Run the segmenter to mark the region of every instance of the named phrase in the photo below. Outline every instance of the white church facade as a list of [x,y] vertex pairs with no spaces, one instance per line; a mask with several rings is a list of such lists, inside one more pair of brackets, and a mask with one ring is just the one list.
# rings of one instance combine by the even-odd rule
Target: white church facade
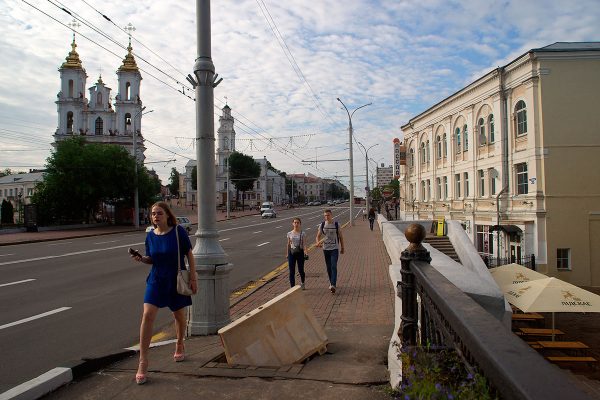
[[72,39],[71,50],[59,69],[61,82],[61,88],[57,95],[58,126],[54,135],[54,147],[60,141],[76,136],[84,136],[87,143],[115,144],[125,147],[133,156],[133,148],[134,136],[136,140],[136,155],[138,162],[143,163],[145,150],[144,141],[141,131],[141,121],[143,106],[140,96],[140,86],[142,78],[134,57],[130,42],[127,49],[127,53],[116,73],[118,78],[118,91],[113,103],[111,95],[111,88],[106,85],[100,75],[96,83],[88,89],[89,97],[85,97],[87,74],[76,50],[75,38]]

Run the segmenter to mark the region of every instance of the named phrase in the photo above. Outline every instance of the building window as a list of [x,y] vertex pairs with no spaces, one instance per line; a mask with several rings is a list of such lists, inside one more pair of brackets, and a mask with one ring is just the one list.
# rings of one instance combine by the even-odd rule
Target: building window
[[130,91],[131,87],[130,82],[126,82],[125,87],[125,100],[130,100],[131,90]]
[[438,135],[436,139],[437,146],[436,147],[436,157],[437,159],[441,159],[442,157],[442,141],[440,136]]
[[490,144],[495,142],[494,122],[494,117],[492,113],[488,118],[489,132],[489,142]]
[[492,232],[489,232],[489,226],[485,225],[476,225],[476,248],[478,252],[487,255],[491,255],[493,252],[493,247],[494,249],[493,242],[494,240]]
[[28,188],[27,191],[27,197],[29,197],[33,196],[33,190],[34,192],[33,188]]
[[425,181],[421,181],[421,199],[422,201],[426,201],[425,194],[426,196],[426,192]]
[[74,96],[74,82],[73,80],[69,80],[68,83],[68,97],[73,98]]
[[437,199],[440,200],[442,199],[442,193],[441,178],[437,177],[439,178],[436,178],[436,191]]
[[428,165],[430,162],[430,144],[429,140],[427,140],[426,145],[426,159]]
[[557,248],[557,257],[556,255],[557,263],[557,269],[565,269],[569,270],[571,269],[571,265],[570,260],[571,253],[569,248]]
[[486,145],[485,123],[485,120],[482,118],[480,118],[478,123],[479,133],[479,145],[482,146]]
[[461,181],[460,174],[455,174],[455,198],[457,198],[461,197]]
[[485,175],[483,170],[478,170],[479,184],[479,195],[480,197],[484,197],[485,195]]
[[102,118],[98,117],[95,121],[95,134],[98,135],[102,135],[103,133],[103,122]]
[[409,167],[414,167],[414,155],[415,151],[414,148],[411,148],[409,152]]
[[125,128],[127,132],[127,129],[131,127],[131,115],[130,113],[126,113],[125,116]]
[[464,151],[468,151],[468,139],[467,126],[466,123],[463,127],[463,139],[464,143],[463,147]]
[[521,163],[516,165],[516,172],[517,190],[517,194],[528,194],[528,178],[527,163]]
[[226,180],[224,183],[224,190],[227,190],[227,186],[228,182]]
[[426,155],[425,144],[423,141],[421,144],[421,151],[420,158],[421,164],[424,164],[426,161]]
[[69,111],[67,114],[67,133],[73,133],[73,112]]
[[488,168],[488,173],[490,188],[490,195],[496,195],[496,175],[497,175],[496,171],[492,168],[490,168],[489,170]]
[[443,135],[443,157],[446,158],[447,156],[447,137],[445,132]]
[[465,197],[469,197],[470,193],[469,188],[469,177],[468,172],[466,172],[463,174],[464,186],[464,193]]
[[414,184],[410,184],[409,189],[409,197],[413,202],[415,199],[415,195]]
[[446,176],[444,176],[443,179],[444,187],[444,191],[443,198],[446,199],[448,195],[448,180]]
[[427,182],[427,200],[428,202],[431,198],[431,183],[430,179],[427,179],[426,184]]
[[103,93],[99,92],[96,97],[97,97],[96,102],[97,106],[102,106],[102,94]]
[[521,100],[517,102],[515,109],[516,117],[517,132],[517,136],[525,135],[527,132],[527,119],[526,106],[525,101]]
[[460,128],[456,128],[455,132],[456,142],[456,153],[460,153],[461,151],[461,139]]

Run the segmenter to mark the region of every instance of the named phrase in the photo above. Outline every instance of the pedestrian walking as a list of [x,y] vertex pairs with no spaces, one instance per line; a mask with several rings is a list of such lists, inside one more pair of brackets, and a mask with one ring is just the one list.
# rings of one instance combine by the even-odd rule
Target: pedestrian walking
[[368,216],[370,226],[370,230],[373,231],[374,221],[376,216],[375,213],[376,213],[375,208],[371,207],[369,211]]
[[328,209],[324,211],[324,221],[322,221],[318,229],[316,239],[316,247],[323,247],[323,251],[330,284],[328,289],[335,295],[337,279],[337,265],[339,254],[344,254],[344,246],[343,237],[337,221],[333,221],[332,211]]
[[301,218],[295,217],[292,222],[293,229],[287,233],[287,241],[286,252],[288,261],[290,286],[295,287],[295,267],[297,263],[300,278],[302,291],[305,289],[305,274],[304,270],[305,252],[305,234],[301,228]]
[[178,264],[185,268],[184,259],[186,255],[189,263],[190,288],[195,295],[197,288],[196,274],[191,242],[185,229],[177,225],[177,221],[169,207],[165,202],[158,202],[151,207],[151,218],[155,228],[148,233],[145,241],[146,255],[142,256],[139,252],[133,251],[131,255],[136,261],[152,265],[150,272],[146,280],[146,289],[144,297],[143,312],[140,329],[140,341],[139,364],[135,379],[137,384],[144,384],[147,379],[149,347],[152,335],[154,321],[159,308],[169,307],[173,314],[175,322],[176,342],[175,352],[173,357],[175,362],[184,361],[184,346],[183,342],[186,324],[186,307],[192,304],[191,296],[185,296],[177,293],[177,286]]

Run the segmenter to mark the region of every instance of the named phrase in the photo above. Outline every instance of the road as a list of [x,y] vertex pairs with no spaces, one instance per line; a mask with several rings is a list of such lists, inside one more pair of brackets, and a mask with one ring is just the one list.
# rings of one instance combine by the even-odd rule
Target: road
[[[149,266],[133,262],[127,254],[127,247],[133,247],[143,252],[145,233],[137,232],[0,247],[0,352],[2,359],[0,365],[0,393],[69,361],[101,355],[137,344],[143,295]],[[301,216],[307,236],[313,239],[325,206],[278,211],[277,218],[265,219],[255,216],[219,222],[220,242],[234,268],[230,276],[230,288],[233,290],[259,278],[285,262],[285,235],[291,228],[291,221],[294,216]],[[155,333],[164,330],[172,318],[168,311],[161,310],[155,325]],[[348,220],[347,207],[333,207],[335,216],[341,224]]]

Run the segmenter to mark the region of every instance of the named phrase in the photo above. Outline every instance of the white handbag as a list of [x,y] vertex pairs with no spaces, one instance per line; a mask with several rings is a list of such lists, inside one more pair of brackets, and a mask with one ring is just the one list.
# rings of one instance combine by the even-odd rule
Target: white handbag
[[190,271],[186,269],[181,270],[180,251],[180,247],[178,230],[178,226],[176,224],[175,226],[177,242],[177,255],[178,265],[177,286],[177,290],[178,294],[186,296],[190,296],[193,294],[192,290],[189,285],[190,281]]

